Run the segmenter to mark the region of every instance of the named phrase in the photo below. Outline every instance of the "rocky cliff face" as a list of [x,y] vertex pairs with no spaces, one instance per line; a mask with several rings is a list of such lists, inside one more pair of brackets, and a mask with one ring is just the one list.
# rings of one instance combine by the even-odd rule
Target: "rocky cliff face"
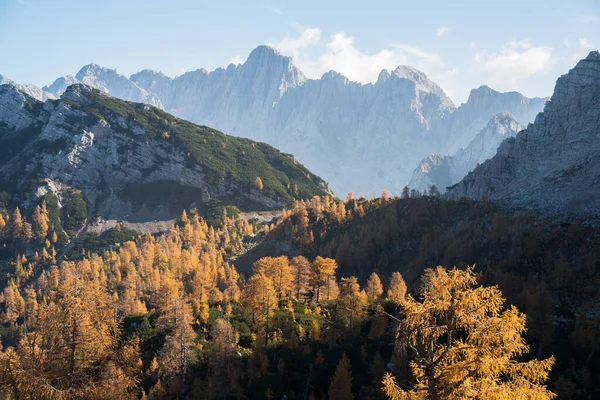
[[485,85],[471,91],[467,102],[458,107],[448,128],[448,141],[445,146],[444,154],[452,154],[468,144],[487,124],[490,119],[502,112],[509,112],[518,123],[524,126],[533,121],[538,113],[542,110],[548,98],[528,98],[517,92],[508,92],[504,93],[498,92]]
[[474,169],[477,165],[494,156],[501,142],[507,138],[515,136],[522,127],[509,112],[503,112],[490,119],[485,128],[480,131],[466,148],[459,149],[455,154],[450,156],[439,154],[433,154],[424,159],[415,170],[409,183],[409,188],[421,191],[426,190],[435,185],[441,193],[445,192],[447,187],[459,182],[466,174]]
[[457,109],[441,88],[421,72],[404,65],[392,71],[383,70],[375,84],[354,83],[332,70],[317,80],[306,79],[290,58],[281,55],[267,46],[258,46],[242,65],[232,65],[209,72],[203,69],[189,72],[173,79],[158,72],[145,70],[126,78],[111,70],[91,64],[83,68],[75,77],[62,78],[44,90],[58,97],[69,83],[83,82],[120,98],[156,105],[177,116],[199,124],[207,125],[238,136],[266,142],[294,155],[303,163],[326,179],[336,193],[342,196],[349,191],[371,195],[385,189],[399,193],[420,160],[432,153],[452,154],[459,148],[467,145],[495,114],[504,111],[511,112],[521,124],[528,124],[543,105],[544,99],[528,99],[517,93],[499,93],[485,87],[473,91],[468,102]]
[[478,167],[448,193],[455,197],[465,196],[479,199],[484,195],[491,199],[514,206],[537,210],[546,215],[569,217],[574,216],[593,219],[597,222],[600,209],[600,116],[600,53],[593,51],[566,74],[558,79],[551,99],[533,123],[515,137],[503,141],[495,156]]
[[[85,85],[71,85],[57,101],[38,102],[11,85],[2,85],[0,92],[0,191],[6,191],[19,203],[51,191],[60,196],[62,190],[75,189],[82,191],[88,207],[89,215],[134,222],[172,219],[185,208],[194,207],[201,209],[209,202],[215,200],[247,210],[273,209],[288,205],[296,198],[307,198],[328,193],[327,185],[292,158],[265,144],[228,136],[211,128],[197,126],[174,117],[148,105],[127,102],[113,98]],[[255,177],[261,177],[265,188],[259,190],[254,184]]]

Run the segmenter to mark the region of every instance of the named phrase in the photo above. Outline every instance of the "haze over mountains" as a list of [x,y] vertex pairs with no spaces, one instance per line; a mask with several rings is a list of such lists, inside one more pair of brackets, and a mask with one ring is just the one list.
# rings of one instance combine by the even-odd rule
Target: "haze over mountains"
[[414,172],[408,185],[412,189],[425,191],[435,185],[441,193],[445,192],[446,188],[460,181],[466,174],[474,169],[479,164],[494,156],[500,143],[507,138],[516,135],[522,128],[518,122],[509,112],[502,112],[490,119],[486,126],[479,132],[466,148],[459,149],[454,155],[450,156],[439,154],[431,154],[422,161]]
[[597,223],[600,210],[600,120],[600,52],[593,51],[566,74],[557,79],[554,93],[544,109],[536,118],[534,123],[514,137],[506,140],[499,147],[496,155],[476,168],[448,193],[458,197],[463,196],[478,199],[485,195],[492,200],[514,206],[533,209],[546,215],[587,218]]
[[401,66],[392,71],[383,70],[375,84],[358,84],[331,70],[320,79],[307,79],[289,57],[284,57],[268,46],[258,46],[243,64],[233,65],[210,72],[202,69],[171,78],[155,71],[144,70],[127,78],[110,69],[91,64],[82,68],[76,75],[60,78],[51,85],[43,88],[43,95],[37,99],[59,97],[69,84],[82,82],[125,100],[143,102],[162,108],[172,114],[196,123],[210,126],[230,134],[268,143],[295,156],[301,162],[328,182],[336,194],[343,196],[349,191],[371,195],[386,189],[393,193],[399,193],[420,161],[432,153],[452,154],[462,147],[466,147],[494,116],[501,112],[509,112],[522,125],[527,125],[542,108],[546,100],[538,98],[529,99],[516,92],[499,93],[486,86],[472,90],[467,102],[457,108],[440,87],[421,72],[411,67]]

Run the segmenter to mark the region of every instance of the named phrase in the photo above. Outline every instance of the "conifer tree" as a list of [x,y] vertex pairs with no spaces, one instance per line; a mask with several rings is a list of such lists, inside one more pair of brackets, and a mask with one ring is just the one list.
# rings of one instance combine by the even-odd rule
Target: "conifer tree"
[[383,293],[383,287],[380,278],[374,271],[369,277],[367,281],[366,292],[369,299],[373,301],[379,299]]
[[254,183],[255,187],[260,191],[262,191],[264,187],[263,182],[261,178],[257,176]]
[[21,239],[23,234],[23,220],[19,207],[17,207],[14,211],[11,219],[12,227],[12,234],[13,238],[17,239]]
[[33,216],[33,229],[36,237],[42,242],[47,235],[49,227],[49,220],[46,208],[44,202],[42,207],[36,206]]
[[391,276],[390,285],[387,292],[387,297],[391,300],[397,303],[400,303],[404,301],[406,296],[407,288],[406,284],[402,276],[399,272],[393,272]]
[[410,296],[403,305],[405,318],[400,321],[397,339],[397,349],[408,354],[412,358],[411,367],[417,383],[407,390],[399,388],[391,375],[387,374],[383,381],[385,393],[392,399],[421,399],[469,398],[496,399],[526,398],[549,399],[554,395],[543,385],[554,362],[553,358],[521,362],[514,360],[529,350],[522,335],[525,330],[525,316],[514,307],[503,311],[504,298],[497,287],[477,287],[475,276],[471,268],[464,271],[453,269],[448,271],[441,267],[426,270],[422,280],[419,302]]
[[352,392],[352,377],[350,363],[345,353],[344,352],[336,368],[329,387],[328,394],[328,400],[350,400],[355,398]]
[[311,266],[311,278],[310,282],[313,287],[313,291],[316,295],[316,302],[319,303],[321,299],[321,291],[322,287],[326,285],[329,281],[330,277],[334,274],[337,268],[337,264],[335,260],[330,258],[324,258],[317,256],[315,260]]
[[309,287],[310,271],[311,266],[309,260],[302,256],[297,256],[290,261],[290,265],[292,269],[293,279],[292,286],[292,290],[297,299],[301,299],[301,295],[305,294]]

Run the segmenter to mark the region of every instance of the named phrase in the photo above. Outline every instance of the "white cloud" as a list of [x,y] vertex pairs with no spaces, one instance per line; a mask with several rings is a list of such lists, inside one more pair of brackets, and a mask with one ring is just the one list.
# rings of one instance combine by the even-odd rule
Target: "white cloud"
[[600,22],[600,15],[594,14],[583,14],[585,15],[581,15],[576,19],[578,22],[587,23],[585,24],[591,23],[595,23]]
[[545,46],[534,46],[527,41],[511,41],[504,46],[502,50],[496,53],[485,50],[477,53],[474,59],[474,65],[475,69],[485,72],[494,83],[501,85],[509,85],[514,86],[520,81],[531,76],[539,73],[548,71],[554,63],[553,48]]
[[579,47],[582,49],[586,49],[593,48],[593,46],[587,39],[583,38],[579,38],[578,41]]
[[447,32],[448,34],[449,29],[447,26],[443,25],[436,29],[436,36],[441,37],[446,35]]
[[321,38],[321,31],[317,28],[306,27],[300,32],[300,36],[294,38],[286,35],[281,41],[273,43],[269,43],[269,45],[284,54],[295,58],[299,56],[301,51],[318,43]]
[[441,56],[407,44],[391,44],[385,48],[375,53],[364,52],[356,47],[354,37],[342,32],[336,33],[325,39],[321,39],[321,33],[319,29],[307,27],[300,31],[297,37],[286,36],[282,41],[269,44],[285,55],[293,57],[295,64],[310,78],[319,78],[325,73],[331,70],[335,70],[353,81],[364,83],[375,82],[383,69],[393,69],[400,65],[410,65],[434,76],[436,72],[441,74],[445,69]]
[[248,57],[244,57],[237,55],[238,56],[234,56],[230,61],[230,63],[232,63],[236,65],[245,63],[245,62],[247,58]]
[[469,45],[471,49],[472,48],[476,48],[477,47],[477,43],[474,41],[470,41]]

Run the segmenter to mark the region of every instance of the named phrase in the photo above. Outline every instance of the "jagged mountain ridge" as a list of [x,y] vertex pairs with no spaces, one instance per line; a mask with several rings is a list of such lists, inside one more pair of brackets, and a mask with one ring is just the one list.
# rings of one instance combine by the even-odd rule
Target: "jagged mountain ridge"
[[[329,193],[326,183],[302,166],[290,155],[282,153],[266,144],[230,136],[210,128],[179,119],[148,105],[116,99],[86,85],[76,84],[68,87],[59,100],[39,102],[11,85],[0,85],[0,190],[11,194],[14,203],[27,205],[28,201],[52,191],[60,198],[62,192],[73,189],[81,191],[88,207],[88,217],[99,216],[107,219],[137,222],[173,219],[185,208],[194,207],[201,209],[213,199],[246,211],[283,208],[295,200]],[[260,177],[264,186],[261,190],[255,183],[256,177]]]
[[513,206],[532,209],[549,216],[569,218],[573,217],[587,218],[589,222],[597,222],[600,209],[600,155],[600,52],[593,51],[566,74],[557,79],[554,93],[542,112],[536,117],[535,122],[513,138],[505,140],[498,149],[497,154],[470,173],[450,191],[449,195],[457,197],[464,196],[477,199],[486,196],[490,199]]
[[151,70],[144,70],[127,78],[110,69],[91,64],[82,68],[76,77],[61,78],[45,89],[57,96],[72,79],[84,82],[117,97],[154,104],[179,117],[216,128],[235,135],[266,142],[294,155],[302,162],[327,180],[336,194],[343,195],[350,190],[364,194],[380,193],[383,188],[397,193],[409,180],[414,167],[428,154],[439,152],[449,154],[466,145],[485,125],[490,118],[502,111],[510,111],[521,124],[526,125],[542,107],[545,99],[528,99],[517,93],[500,93],[487,88],[474,90],[466,103],[457,108],[440,87],[421,72],[411,67],[401,66],[391,71],[382,71],[377,82],[372,84],[356,83],[331,70],[320,79],[307,79],[289,57],[283,56],[268,46],[258,46],[244,63],[217,69],[211,72],[201,69],[172,78]]
[[516,119],[508,112],[503,112],[490,119],[485,128],[480,131],[466,148],[462,148],[452,155],[432,154],[423,160],[415,170],[408,185],[412,189],[421,191],[426,190],[435,185],[441,193],[445,192],[446,188],[460,181],[467,173],[471,171],[479,164],[495,155],[498,147],[506,138],[515,136],[522,128]]

